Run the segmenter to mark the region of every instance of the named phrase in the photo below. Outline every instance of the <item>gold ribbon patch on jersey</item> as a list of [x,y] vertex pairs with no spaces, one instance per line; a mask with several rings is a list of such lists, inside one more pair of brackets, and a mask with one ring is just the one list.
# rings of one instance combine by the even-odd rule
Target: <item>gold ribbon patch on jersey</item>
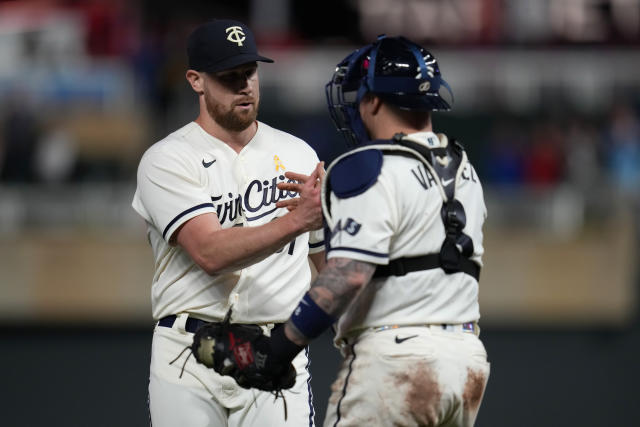
[[280,170],[280,167],[283,171],[286,170],[286,169],[284,165],[281,161],[277,155],[274,155],[274,159],[275,169],[276,172]]

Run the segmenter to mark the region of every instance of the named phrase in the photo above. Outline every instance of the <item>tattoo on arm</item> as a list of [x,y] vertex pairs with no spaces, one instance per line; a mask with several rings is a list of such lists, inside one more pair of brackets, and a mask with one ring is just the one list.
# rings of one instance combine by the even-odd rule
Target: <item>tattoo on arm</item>
[[344,312],[349,304],[366,285],[370,280],[377,266],[365,262],[357,261],[345,258],[333,258],[328,261],[326,268],[318,275],[309,292],[314,301],[325,311],[333,317],[338,317]]
[[[309,293],[318,306],[334,318],[340,316],[346,309],[350,303],[370,281],[376,269],[376,265],[344,258],[333,258],[328,260],[326,266],[318,275],[311,288]],[[310,340],[289,320],[287,326],[288,338],[299,345],[306,345]]]

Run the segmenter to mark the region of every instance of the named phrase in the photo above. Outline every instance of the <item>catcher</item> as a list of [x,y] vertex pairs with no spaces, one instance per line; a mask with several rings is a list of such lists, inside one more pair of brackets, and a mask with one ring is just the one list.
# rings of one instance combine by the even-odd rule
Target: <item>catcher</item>
[[487,215],[480,181],[461,144],[432,131],[431,110],[449,110],[452,100],[448,84],[443,80],[436,60],[426,49],[404,38],[380,36],[377,41],[352,53],[339,63],[326,89],[329,108],[336,125],[354,148],[331,163],[323,183],[322,200],[327,246],[327,267],[322,270],[285,325],[273,331],[270,338],[230,327],[225,331],[197,334],[193,349],[198,360],[222,374],[232,375],[241,386],[275,391],[292,386],[291,360],[310,341],[337,322],[335,341],[345,359],[332,389],[324,425],[357,426],[473,426],[479,409],[490,371],[485,349],[479,338],[478,284],[483,256],[482,226]]

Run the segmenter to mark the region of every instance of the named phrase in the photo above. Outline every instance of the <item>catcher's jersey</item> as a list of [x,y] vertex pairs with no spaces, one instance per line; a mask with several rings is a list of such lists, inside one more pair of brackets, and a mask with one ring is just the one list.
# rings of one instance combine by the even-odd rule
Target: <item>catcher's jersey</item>
[[311,275],[307,255],[323,250],[322,232],[303,233],[276,253],[253,265],[234,272],[210,275],[200,268],[180,246],[168,244],[172,234],[187,220],[205,213],[216,213],[223,228],[238,226],[250,227],[262,225],[286,213],[286,209],[274,207],[278,200],[295,197],[296,193],[277,190],[276,183],[286,181],[285,171],[311,174],[319,160],[313,149],[300,139],[260,122],[254,138],[238,153],[222,141],[205,132],[197,123],[191,122],[149,148],[142,157],[137,174],[137,188],[131,205],[147,222],[148,238],[154,254],[155,268],[152,284],[152,312],[155,319],[185,311],[205,320],[221,320],[233,304],[233,322],[244,323],[268,323],[285,321],[309,286]]
[[[419,159],[411,155],[390,154],[385,151],[379,174],[371,180],[375,182],[364,191],[355,191],[356,195],[337,197],[333,191],[329,194],[330,204],[323,206],[327,225],[332,231],[327,251],[327,258],[343,257],[375,264],[387,264],[392,259],[438,253],[445,237],[444,225],[440,213],[444,201],[434,178]],[[374,278],[338,322],[338,337],[362,328],[397,325],[438,324],[455,324],[479,320],[478,283],[472,276],[461,272],[449,275],[439,268],[412,272],[403,276],[392,276],[385,278]],[[455,197],[463,204],[466,214],[466,225],[463,230],[473,241],[474,251],[471,259],[481,264],[481,257],[483,253],[482,228],[486,213],[481,184],[471,164],[467,163],[455,184]],[[408,135],[411,140],[425,145],[427,138],[437,138],[432,132]],[[344,156],[331,163],[323,190],[323,197],[326,197],[327,183],[332,177],[332,169]]]

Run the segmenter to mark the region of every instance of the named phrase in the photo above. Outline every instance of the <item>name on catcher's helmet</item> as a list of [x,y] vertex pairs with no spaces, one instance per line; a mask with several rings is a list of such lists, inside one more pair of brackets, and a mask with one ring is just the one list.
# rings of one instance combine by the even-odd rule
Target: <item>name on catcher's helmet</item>
[[442,77],[436,58],[427,50],[415,43],[403,37],[388,37],[382,34],[375,42],[351,53],[338,64],[332,78],[325,86],[327,101],[330,113],[336,127],[346,138],[348,143],[355,145],[361,144],[369,140],[358,111],[358,105],[366,93],[373,93],[385,101],[407,111],[449,111],[453,102],[452,89]]

